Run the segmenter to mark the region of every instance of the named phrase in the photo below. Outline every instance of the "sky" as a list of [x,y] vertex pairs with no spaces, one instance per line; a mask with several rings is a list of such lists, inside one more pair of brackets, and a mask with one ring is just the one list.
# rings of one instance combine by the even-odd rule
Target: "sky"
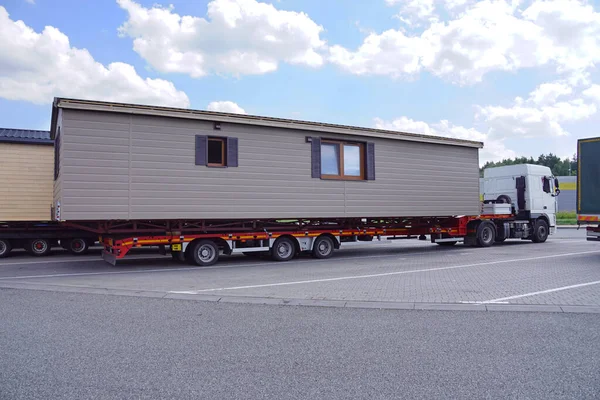
[[551,152],[563,158],[574,155],[578,138],[599,136],[600,114],[600,74],[596,67],[600,59],[600,3],[582,0],[283,0],[168,0],[0,0],[0,127],[49,130],[52,98],[67,97],[240,113],[377,128],[481,141],[480,163],[518,156],[534,156]]

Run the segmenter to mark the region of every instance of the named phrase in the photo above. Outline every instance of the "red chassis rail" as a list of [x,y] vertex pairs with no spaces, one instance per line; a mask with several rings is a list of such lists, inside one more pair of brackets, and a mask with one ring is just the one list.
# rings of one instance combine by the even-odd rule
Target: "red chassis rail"
[[[153,235],[146,235],[142,234],[148,227],[140,231],[140,235],[122,234],[103,234],[100,240],[104,247],[104,257],[116,260],[124,258],[132,248],[147,246],[166,246],[189,243],[197,239],[229,240],[242,241],[275,239],[284,235],[300,238],[305,237],[316,237],[327,234],[342,238],[356,236],[369,237],[407,237],[434,234],[442,234],[451,237],[465,237],[468,233],[468,222],[480,219],[505,218],[505,216],[461,216],[463,217],[386,219],[322,221],[297,221],[292,224],[276,224],[271,221],[260,221],[261,230],[228,229],[224,227],[213,232],[188,232],[184,229]],[[123,228],[119,227],[115,232],[119,232]],[[258,221],[253,221],[255,227]],[[252,225],[251,221],[245,225]],[[195,227],[202,226],[195,223]]]

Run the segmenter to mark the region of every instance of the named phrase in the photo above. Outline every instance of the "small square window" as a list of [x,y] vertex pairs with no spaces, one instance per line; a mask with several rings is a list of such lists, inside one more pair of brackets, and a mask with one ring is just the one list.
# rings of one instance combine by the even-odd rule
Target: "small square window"
[[221,138],[212,138],[208,137],[208,147],[207,152],[208,162],[208,166],[226,166],[225,140]]

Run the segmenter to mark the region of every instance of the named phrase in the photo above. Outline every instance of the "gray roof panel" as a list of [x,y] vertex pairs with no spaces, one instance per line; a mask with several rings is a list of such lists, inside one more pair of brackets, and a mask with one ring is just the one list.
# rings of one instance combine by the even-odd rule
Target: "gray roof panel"
[[50,135],[50,131],[20,129],[0,128],[0,142],[22,143],[41,144],[52,144],[53,142]]
[[142,115],[205,120],[217,122],[225,122],[310,131],[335,133],[359,136],[373,137],[461,146],[479,148],[483,148],[483,143],[474,141],[387,130],[305,121],[291,120],[287,119],[206,111],[165,107],[83,100],[60,98],[55,98],[53,104],[51,130],[53,138],[56,132],[58,113],[59,108],[67,109],[135,114]]

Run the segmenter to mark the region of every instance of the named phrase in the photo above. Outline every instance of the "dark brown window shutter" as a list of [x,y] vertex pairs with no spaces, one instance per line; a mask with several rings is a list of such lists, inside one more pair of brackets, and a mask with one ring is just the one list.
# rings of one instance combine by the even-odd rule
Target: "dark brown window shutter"
[[60,170],[60,153],[61,139],[60,128],[59,126],[58,131],[58,132],[55,139],[54,146],[54,180],[57,180]]
[[311,142],[311,174],[312,178],[321,178],[321,139],[316,137],[312,137]]
[[375,144],[369,141],[366,146],[366,180],[375,180]]
[[208,137],[201,135],[196,135],[195,140],[195,165],[202,165],[207,166],[207,159]]
[[226,159],[228,167],[238,167],[238,138],[228,137],[227,140],[227,150]]

